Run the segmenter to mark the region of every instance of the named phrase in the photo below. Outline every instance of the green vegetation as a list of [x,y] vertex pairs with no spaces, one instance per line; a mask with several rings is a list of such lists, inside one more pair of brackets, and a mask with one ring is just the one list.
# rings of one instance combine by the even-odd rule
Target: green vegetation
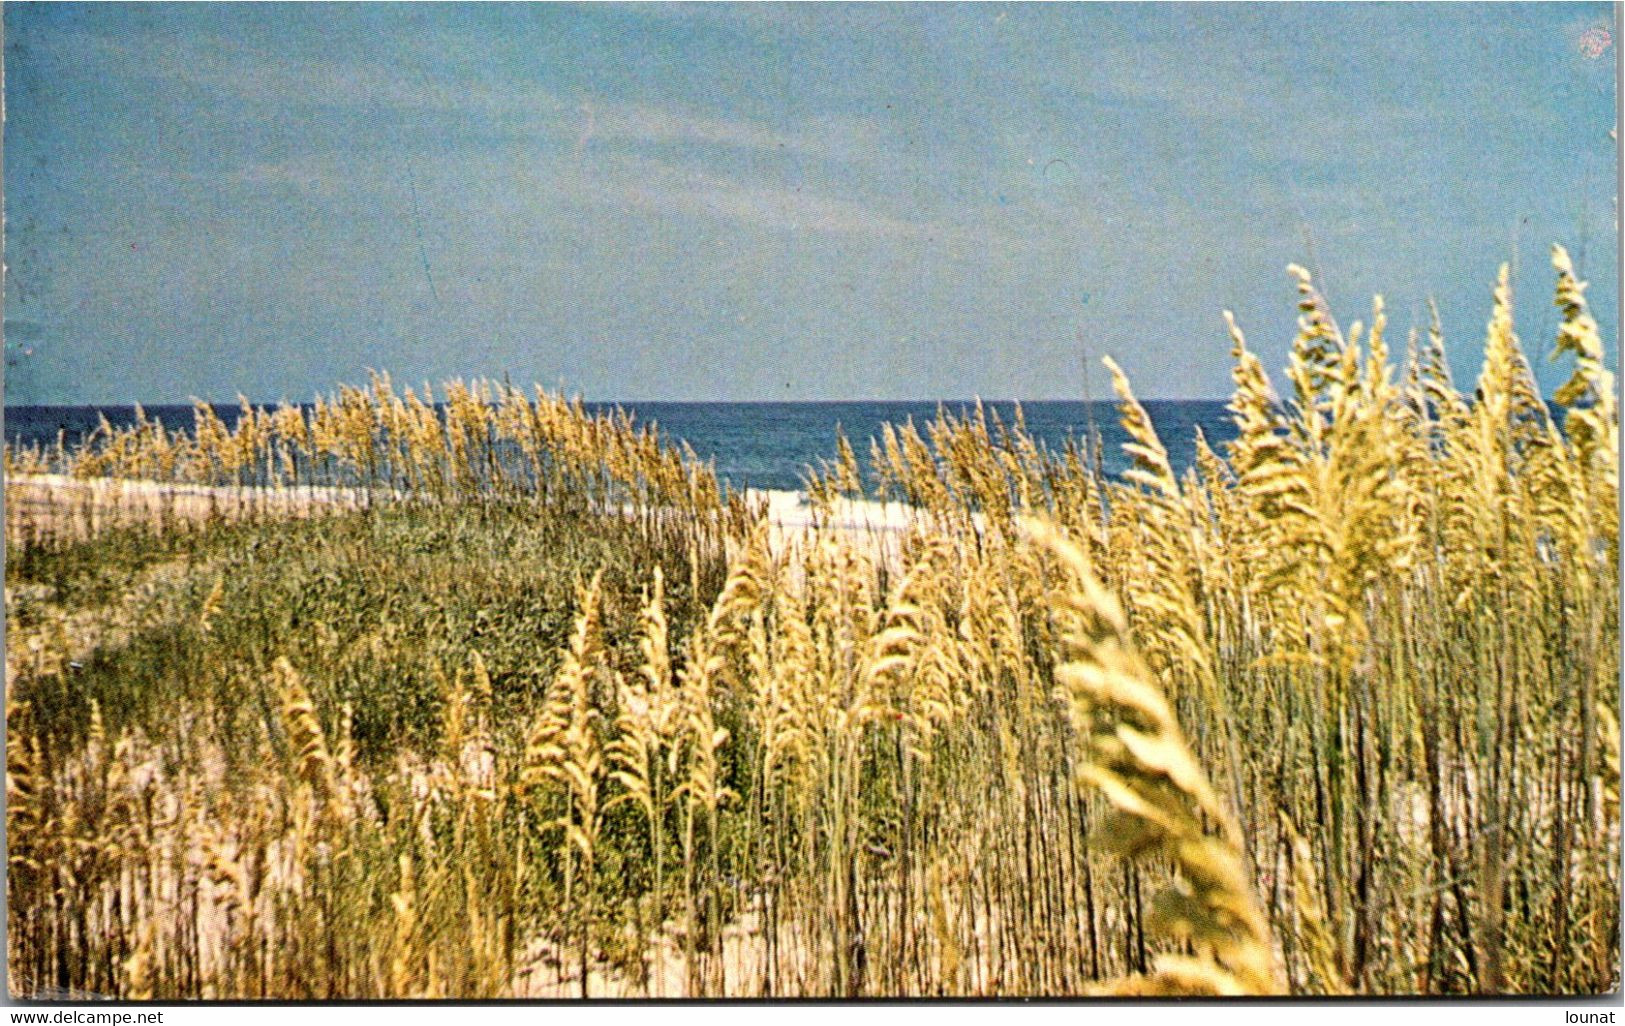
[[[83,991],[132,997],[269,997],[1190,993],[1592,993],[1619,984],[1618,437],[1613,378],[1565,254],[1557,249],[1558,353],[1575,366],[1552,419],[1521,354],[1502,277],[1472,400],[1450,384],[1437,330],[1393,359],[1381,309],[1344,334],[1305,275],[1284,403],[1234,326],[1236,440],[1181,477],[1114,366],[1134,469],[1114,481],[1078,448],[1056,453],[983,413],[886,431],[872,449],[876,479],[910,511],[896,532],[844,529],[835,513],[859,488],[853,451],[808,481],[818,523],[791,530],[629,421],[488,385],[451,386],[445,414],[381,378],[308,412],[248,413],[231,433],[201,407],[196,432],[177,439],[149,420],[70,451],[7,451],[9,927],[12,993]],[[90,522],[62,483],[62,508],[12,510],[11,492],[44,472],[214,486],[252,500],[228,513]]]

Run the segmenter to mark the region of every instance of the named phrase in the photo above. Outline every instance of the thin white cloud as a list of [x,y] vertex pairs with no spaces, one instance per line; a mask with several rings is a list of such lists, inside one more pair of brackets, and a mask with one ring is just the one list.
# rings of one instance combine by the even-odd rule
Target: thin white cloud
[[854,160],[874,151],[878,144],[872,125],[852,120],[824,124],[818,132],[783,131],[740,119],[722,119],[645,105],[595,102],[588,99],[579,106],[584,139],[643,144],[675,143],[723,147],[835,160]]
[[811,120],[803,130],[785,130],[738,117],[717,117],[683,109],[594,97],[573,99],[533,83],[513,79],[496,83],[477,77],[448,75],[405,65],[301,58],[218,37],[199,35],[182,38],[91,36],[63,47],[81,52],[87,49],[124,72],[149,75],[195,86],[245,103],[284,106],[293,101],[319,106],[346,105],[411,112],[448,114],[487,120],[523,134],[619,145],[676,144],[749,150],[786,156],[848,162],[863,160],[879,148],[878,134],[871,122],[852,118]]
[[613,159],[562,167],[547,186],[555,193],[578,201],[624,210],[642,210],[727,221],[757,229],[885,238],[922,238],[946,236],[950,229],[927,220],[901,216],[862,200],[831,195],[805,185],[792,185],[781,182],[738,180],[635,155],[622,155]]

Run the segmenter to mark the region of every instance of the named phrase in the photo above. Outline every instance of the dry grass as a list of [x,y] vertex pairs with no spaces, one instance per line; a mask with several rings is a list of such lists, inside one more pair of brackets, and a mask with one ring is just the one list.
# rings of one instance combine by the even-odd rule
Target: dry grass
[[724,493],[708,470],[625,418],[481,383],[449,386],[443,411],[379,379],[304,411],[248,412],[231,432],[202,407],[194,433],[172,438],[151,422],[101,433],[83,451],[8,452],[8,497],[33,472],[263,490],[271,497],[341,487],[362,498],[315,518],[213,517],[199,523],[22,533],[8,550],[8,626],[32,640],[7,694],[11,989],[189,997],[1385,993],[1598,993],[1619,981],[1618,439],[1612,377],[1571,265],[1557,250],[1558,353],[1574,361],[1556,419],[1539,398],[1514,329],[1506,278],[1497,285],[1474,397],[1450,383],[1437,330],[1393,356],[1382,308],[1344,333],[1304,272],[1284,402],[1233,322],[1236,440],[1178,473],[1123,374],[1113,367],[1133,470],[1111,479],[1081,446],[1054,452],[987,412],[888,429],[870,447],[876,480],[909,514],[883,533],[836,527],[863,486],[851,445],[809,479],[813,529],[775,530],[762,506]]

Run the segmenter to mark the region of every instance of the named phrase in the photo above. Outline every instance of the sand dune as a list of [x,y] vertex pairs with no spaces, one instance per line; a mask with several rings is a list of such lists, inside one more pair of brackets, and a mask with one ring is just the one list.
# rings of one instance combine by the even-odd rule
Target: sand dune
[[79,479],[57,474],[7,476],[4,489],[6,537],[8,545],[29,537],[54,536],[87,537],[105,529],[142,523],[158,526],[223,518],[306,516],[318,511],[357,507],[368,499],[363,490],[327,487],[278,488],[228,487],[100,478]]

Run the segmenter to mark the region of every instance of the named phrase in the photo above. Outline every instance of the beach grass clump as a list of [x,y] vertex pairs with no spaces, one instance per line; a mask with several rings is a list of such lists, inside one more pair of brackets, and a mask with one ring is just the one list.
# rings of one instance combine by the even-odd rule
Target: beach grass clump
[[[83,446],[6,450],[8,951],[12,994],[195,998],[1604,993],[1619,986],[1618,422],[1609,358],[1567,253],[1555,249],[1556,355],[1571,371],[1549,407],[1522,352],[1506,273],[1492,286],[1481,368],[1470,396],[1451,382],[1438,321],[1397,345],[1381,302],[1345,331],[1305,270],[1291,268],[1299,312],[1280,394],[1232,317],[1234,439],[1177,468],[1126,376],[1113,364],[1128,469],[1111,476],[1093,440],[1051,448],[986,407],[883,429],[865,467],[844,435],[830,464],[807,472],[813,527],[777,525],[685,451],[623,415],[483,381],[398,393],[383,374],[304,407],[243,408],[233,428],[200,403],[193,432],[105,425]],[[836,510],[868,496],[865,481],[907,513],[886,532],[844,528]]]

